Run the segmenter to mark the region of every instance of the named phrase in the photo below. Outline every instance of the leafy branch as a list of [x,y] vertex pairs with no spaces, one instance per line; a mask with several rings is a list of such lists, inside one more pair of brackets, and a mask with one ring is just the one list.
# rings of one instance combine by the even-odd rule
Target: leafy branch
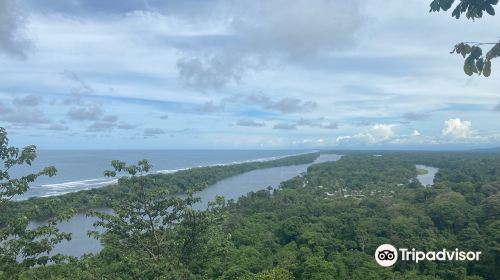
[[[50,262],[59,263],[65,260],[65,257],[59,254],[52,256],[48,256],[54,246],[64,240],[70,240],[71,236],[67,233],[60,232],[57,226],[58,222],[69,219],[73,213],[71,210],[58,214],[56,218],[51,219],[44,225],[35,228],[30,226],[30,217],[34,216],[40,209],[36,207],[34,209],[11,218],[4,224],[0,224],[0,279],[4,279],[5,276],[12,278],[23,270],[35,266],[43,266]],[[16,147],[9,146],[9,140],[6,130],[0,126],[0,212],[7,211],[15,202],[12,201],[15,196],[21,195],[27,192],[30,184],[34,182],[39,176],[46,176],[51,177],[56,175],[57,171],[55,167],[47,167],[38,172],[22,176],[18,178],[12,178],[9,171],[23,165],[31,165],[37,156],[36,151],[36,146],[32,145],[21,149]]]
[[[487,77],[491,76],[491,60],[500,56],[500,41],[498,42],[491,43],[479,42],[463,42],[456,45],[451,53],[457,53],[461,55],[465,58],[464,65],[464,73],[471,76],[475,73]],[[452,16],[459,19],[463,13],[469,19],[474,20],[481,17],[486,13],[492,16],[496,15],[494,6],[498,4],[499,0],[460,0],[453,10]],[[433,0],[430,5],[430,12],[448,11],[452,7],[456,0]],[[485,45],[494,45],[485,55],[481,46]]]
[[[497,43],[460,43],[456,45],[451,53],[456,53],[461,55],[465,58],[464,65],[464,71],[467,75],[471,76],[475,73],[479,75],[483,75],[488,78],[491,74],[491,61],[492,59],[500,56],[500,42]],[[490,45],[493,44],[495,45],[485,55],[480,45]]]
[[[496,15],[495,14],[495,10],[493,6],[498,4],[499,0],[460,0],[460,4],[457,4],[452,13],[452,16],[458,19],[465,13],[466,17],[469,19],[475,20],[476,18],[480,18],[483,16],[483,12],[485,12],[492,16]],[[434,12],[447,11],[454,5],[455,0],[433,0],[430,5],[430,12]]]

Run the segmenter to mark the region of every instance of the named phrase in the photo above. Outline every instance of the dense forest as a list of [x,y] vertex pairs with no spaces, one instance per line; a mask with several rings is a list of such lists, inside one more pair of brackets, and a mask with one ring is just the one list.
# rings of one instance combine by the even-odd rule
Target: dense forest
[[[50,198],[40,198],[17,202],[10,200],[11,194],[22,193],[37,176],[54,176],[56,170],[50,167],[37,174],[19,179],[9,178],[7,170],[2,173],[4,181],[1,201],[3,225],[0,231],[0,279],[310,279],[498,279],[500,271],[500,157],[496,154],[464,152],[356,152],[342,151],[343,157],[337,161],[311,165],[305,173],[282,183],[278,190],[266,189],[248,194],[235,201],[218,197],[203,210],[195,210],[190,206],[199,201],[195,192],[223,178],[260,168],[312,162],[319,154],[309,154],[264,162],[197,168],[172,174],[150,174],[151,166],[145,159],[133,165],[113,160],[111,170],[104,172],[108,176],[120,176],[119,183],[113,186]],[[89,212],[99,218],[95,225],[103,230],[88,233],[103,243],[102,252],[77,258],[58,255],[47,257],[53,245],[71,237],[57,230],[57,221],[70,216],[72,212],[91,209],[102,205],[113,208],[113,214]],[[480,261],[400,262],[389,268],[379,267],[373,256],[375,249],[386,242],[400,248],[415,248],[422,250],[454,249],[482,251]],[[35,147],[21,150],[8,146],[4,138],[1,150],[6,166],[32,162],[36,157]],[[433,187],[424,187],[418,182],[416,163],[439,167]],[[34,229],[27,228],[28,221],[34,217],[51,217],[47,225]]]

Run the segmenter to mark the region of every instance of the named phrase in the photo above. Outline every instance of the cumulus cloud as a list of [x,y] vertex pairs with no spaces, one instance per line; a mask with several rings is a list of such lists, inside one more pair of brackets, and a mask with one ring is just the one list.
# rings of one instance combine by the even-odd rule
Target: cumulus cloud
[[44,112],[38,109],[28,109],[18,108],[15,110],[10,110],[6,113],[0,114],[0,120],[11,123],[16,124],[23,125],[42,124],[46,124],[52,121],[46,116]]
[[276,100],[274,100],[267,96],[261,93],[253,93],[248,95],[242,94],[236,95],[223,99],[221,104],[228,103],[237,103],[247,105],[255,105],[267,110],[279,112],[284,114],[295,113],[307,113],[311,112],[317,108],[317,103],[310,101],[304,101],[297,98],[287,97]]
[[282,123],[278,123],[280,124],[275,124],[273,127],[273,129],[282,130],[296,130],[296,128],[297,128],[295,124],[290,124]]
[[395,135],[394,128],[398,125],[390,124],[376,124],[371,128],[370,132],[377,140],[382,141],[387,140],[391,138]]
[[274,59],[299,62],[312,57],[316,57],[353,46],[355,42],[355,35],[363,22],[363,18],[358,0],[349,1],[337,0],[326,1],[322,0],[300,1],[270,0],[258,4],[246,1],[220,1],[224,6],[225,15],[217,14],[218,18],[231,18],[227,23],[224,43],[218,48],[209,48],[187,53],[185,57],[180,59],[177,64],[180,77],[186,84],[203,90],[217,88],[232,82],[237,82],[250,69],[268,66],[270,60]]
[[13,100],[13,104],[19,106],[29,106],[34,107],[39,105],[43,102],[43,98],[39,96],[35,95],[28,95],[21,97],[17,97]]
[[301,119],[295,123],[298,126],[303,126],[316,127],[326,129],[338,129],[338,123],[334,122],[329,122],[324,119],[326,118],[321,118],[317,119]]
[[49,126],[48,125],[47,129],[53,131],[65,131],[69,130],[69,127],[61,124],[53,124]]
[[232,81],[239,81],[243,70],[241,66],[231,64],[227,56],[221,57],[213,57],[209,59],[204,59],[192,57],[188,58],[183,58],[177,61],[177,67],[179,72],[179,76],[181,80],[186,86],[202,90],[215,88],[219,88]]
[[466,120],[462,121],[460,118],[450,119],[444,122],[445,126],[442,130],[442,136],[457,139],[463,138],[468,138],[473,136],[473,131],[471,126],[471,122]]
[[322,146],[326,144],[326,141],[322,138],[318,138],[320,139],[304,139],[300,141],[294,141],[293,140],[292,145],[299,146]]
[[254,120],[248,119],[241,119],[236,122],[237,127],[238,126],[256,127],[261,127],[265,126],[265,123],[261,122],[258,122]]
[[124,123],[119,124],[117,123],[118,119],[118,117],[114,115],[106,115],[108,116],[104,116],[101,118],[97,118],[97,121],[96,121],[89,126],[86,131],[89,132],[101,132],[110,131],[116,128],[123,129],[130,129],[128,124]]
[[394,124],[376,124],[369,127],[371,128],[363,132],[352,135],[342,136],[336,137],[336,142],[340,144],[356,144],[361,145],[372,144],[376,144],[388,142],[395,138],[396,134],[394,128],[398,126]]
[[85,106],[81,106],[70,109],[68,113],[68,117],[73,120],[80,121],[86,121],[99,120],[104,113],[104,110],[99,105],[95,104],[89,104]]
[[165,134],[165,131],[163,129],[157,128],[148,128],[146,129],[145,129],[143,134],[145,138],[146,137],[154,137],[160,135]]
[[36,124],[46,124],[51,123],[51,120],[46,116],[44,112],[36,108],[33,108],[21,106],[10,107],[0,102],[0,120],[6,122],[14,124],[26,126]]
[[31,47],[31,43],[26,36],[25,28],[26,22],[26,16],[15,0],[2,0],[0,3],[0,52],[17,57],[24,58],[27,56],[27,52]]
[[85,130],[88,132],[101,132],[110,131],[114,129],[116,125],[114,122],[98,121],[93,123]]

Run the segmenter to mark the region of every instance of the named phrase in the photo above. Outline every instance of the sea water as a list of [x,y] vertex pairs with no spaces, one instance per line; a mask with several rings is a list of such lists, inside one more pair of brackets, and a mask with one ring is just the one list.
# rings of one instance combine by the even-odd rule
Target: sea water
[[37,196],[44,197],[57,195],[100,187],[113,183],[116,179],[104,177],[103,171],[111,169],[111,160],[119,160],[130,164],[134,164],[143,159],[148,159],[153,166],[153,172],[172,172],[183,169],[201,166],[238,163],[252,161],[270,160],[286,156],[311,152],[303,150],[39,150],[37,158],[31,166],[23,166],[19,168],[14,168],[11,172],[11,177],[15,178],[30,173],[39,171],[47,166],[55,166],[58,171],[56,177],[40,177],[32,184],[30,190],[22,196],[16,197],[17,201]]

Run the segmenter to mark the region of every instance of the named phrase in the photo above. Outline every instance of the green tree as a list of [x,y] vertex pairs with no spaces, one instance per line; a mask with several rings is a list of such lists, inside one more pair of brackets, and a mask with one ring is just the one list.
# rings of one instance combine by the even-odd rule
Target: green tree
[[[471,77],[474,73],[488,77],[491,75],[491,60],[500,56],[500,41],[498,42],[464,42],[456,44],[452,52],[462,55],[465,59],[464,64],[464,72]],[[452,16],[459,19],[463,13],[469,19],[474,20],[482,17],[485,12],[492,16],[496,15],[494,6],[498,5],[499,0],[460,0],[453,10]],[[433,0],[430,5],[430,12],[448,11],[453,6],[456,1],[454,0]],[[494,45],[488,52],[484,52],[481,46],[486,45]]]
[[445,228],[455,230],[463,227],[467,221],[467,215],[469,212],[470,208],[465,201],[464,197],[460,194],[455,192],[448,192],[439,195],[434,199],[433,203],[429,204],[428,209],[433,220],[438,228],[444,229]]
[[281,268],[275,268],[275,269],[268,271],[263,272],[256,274],[246,275],[242,277],[239,277],[238,280],[292,280],[294,279],[293,274],[286,270]]
[[[55,245],[64,240],[70,240],[70,234],[61,233],[56,226],[57,222],[63,217],[68,218],[65,214],[48,221],[46,225],[35,228],[29,226],[29,217],[38,210],[35,208],[29,213],[23,213],[19,216],[13,217],[4,225],[0,229],[0,278],[12,278],[24,269],[37,265],[44,265],[51,261],[58,262],[64,259],[61,255],[57,255],[49,257],[49,254]],[[9,141],[7,133],[5,129],[0,127],[0,157],[3,163],[3,167],[0,171],[0,212],[4,212],[15,203],[11,200],[16,196],[26,193],[29,188],[29,184],[34,182],[39,176],[55,176],[57,171],[54,167],[47,167],[39,172],[22,176],[18,178],[12,178],[8,171],[22,165],[31,165],[37,156],[36,151],[36,146],[32,145],[21,149],[16,147],[9,146]]]
[[302,274],[302,279],[319,280],[336,279],[337,271],[333,263],[326,261],[319,257],[309,257],[305,262],[303,266],[305,271]]
[[209,208],[204,211],[195,210],[191,207],[201,199],[193,197],[193,192],[196,188],[189,191],[185,197],[174,196],[170,194],[167,187],[157,185],[154,178],[146,175],[152,167],[147,160],[139,161],[137,165],[127,165],[123,162],[114,160],[112,164],[114,170],[105,172],[106,176],[114,177],[123,172],[129,176],[119,178],[120,185],[127,190],[121,198],[110,201],[114,214],[108,214],[95,211],[92,213],[100,219],[94,225],[105,229],[103,234],[96,231],[90,233],[95,237],[101,239],[104,244],[104,249],[101,255],[110,266],[111,271],[106,272],[115,277],[130,277],[138,279],[152,279],[160,275],[166,275],[172,279],[190,279],[196,275],[208,273],[208,265],[213,259],[224,258],[226,245],[226,240],[219,227],[221,223],[222,211],[225,202],[222,197],[218,197],[215,202],[209,204]]

